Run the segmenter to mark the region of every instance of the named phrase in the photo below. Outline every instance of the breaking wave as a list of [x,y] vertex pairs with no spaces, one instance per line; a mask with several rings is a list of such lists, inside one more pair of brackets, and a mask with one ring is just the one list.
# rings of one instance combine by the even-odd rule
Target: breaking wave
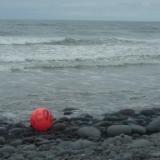
[[119,38],[115,38],[99,39],[81,39],[61,37],[54,38],[50,38],[32,37],[6,37],[1,36],[0,39],[0,45],[88,45],[105,44],[124,44],[124,43],[128,44],[132,44],[147,43],[147,40],[141,40],[131,39]]
[[25,61],[12,61],[8,62],[0,61],[0,71],[4,70],[17,71],[33,71],[37,70],[41,71],[45,70],[49,70],[49,71],[57,69],[65,69],[69,68],[76,69],[98,68],[111,67],[120,67],[132,65],[139,65],[156,64],[160,64],[160,55],[147,55],[143,56],[137,55],[129,55],[121,57],[116,56],[118,57],[105,58],[101,57],[94,59],[82,59],[80,58],[72,59],[54,60],[56,59],[48,60],[44,60],[46,61],[41,60],[29,59],[25,59]]

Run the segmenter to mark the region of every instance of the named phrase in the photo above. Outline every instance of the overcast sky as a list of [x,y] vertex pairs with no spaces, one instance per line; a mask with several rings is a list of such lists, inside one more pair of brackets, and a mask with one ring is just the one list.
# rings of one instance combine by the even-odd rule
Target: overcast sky
[[64,19],[87,20],[122,20],[155,21],[160,21],[160,0],[0,0],[0,19]]

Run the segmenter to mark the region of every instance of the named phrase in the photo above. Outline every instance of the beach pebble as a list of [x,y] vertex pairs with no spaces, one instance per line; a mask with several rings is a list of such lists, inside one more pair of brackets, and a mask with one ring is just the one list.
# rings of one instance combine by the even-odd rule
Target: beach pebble
[[82,127],[80,128],[79,128],[77,132],[80,137],[83,137],[95,139],[99,139],[101,135],[100,129],[99,131],[97,128],[93,127]]
[[0,136],[6,137],[8,135],[7,130],[5,127],[0,127]]
[[13,128],[9,130],[9,136],[13,138],[16,138],[18,135],[18,137],[22,137],[24,132],[24,129],[22,128]]
[[5,143],[5,138],[1,136],[0,137],[0,145],[4,145]]
[[94,142],[89,141],[89,140],[80,139],[71,143],[71,148],[73,149],[77,149],[77,150],[85,148],[90,147],[95,145]]
[[132,125],[128,125],[132,128],[132,132],[134,133],[145,134],[146,132],[146,128],[142,126],[133,124],[130,124]]
[[71,111],[66,111],[65,110],[64,115],[70,115],[74,113]]
[[124,120],[126,120],[126,116],[125,115],[117,114],[110,115],[106,114],[104,118],[104,120],[109,121],[113,121],[113,122],[117,121],[119,123]]
[[11,146],[7,145],[6,145],[1,148],[0,149],[0,155],[2,156],[6,156],[4,157],[9,156],[14,153],[15,153],[15,148]]
[[113,125],[107,128],[107,132],[108,136],[116,136],[122,134],[130,135],[132,132],[132,130],[130,126],[126,125]]
[[140,114],[142,114],[146,116],[151,116],[155,114],[155,111],[152,109],[145,109],[141,111]]
[[66,125],[63,123],[56,123],[55,125],[54,123],[53,129],[56,131],[61,131],[65,129]]
[[131,109],[122,109],[124,110],[120,110],[119,113],[124,115],[131,116],[135,115],[135,111]]
[[151,146],[151,144],[148,140],[142,139],[136,139],[138,140],[134,140],[129,146],[129,148],[140,148],[147,147]]
[[26,158],[24,158],[22,154],[15,154],[11,156],[8,160],[26,160]]
[[152,132],[156,132],[160,131],[160,117],[157,118],[151,121],[147,127],[148,131]]
[[72,111],[77,110],[79,110],[77,108],[69,107],[68,108],[64,108],[63,111],[64,112]]
[[17,147],[15,146],[18,146],[22,144],[22,139],[16,139],[12,141],[11,140],[10,145]]
[[159,158],[160,160],[160,151],[155,151],[151,153],[150,152],[150,156],[155,158]]
[[28,144],[30,145],[24,145],[21,147],[24,151],[35,150],[36,148],[37,147],[33,144]]

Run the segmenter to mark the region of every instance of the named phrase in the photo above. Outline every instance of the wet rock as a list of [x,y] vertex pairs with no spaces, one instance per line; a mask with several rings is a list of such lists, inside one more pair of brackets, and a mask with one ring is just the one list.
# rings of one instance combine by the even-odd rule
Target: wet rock
[[133,133],[145,134],[146,132],[146,128],[142,126],[133,124],[132,124],[128,126],[132,127],[131,128]]
[[160,117],[157,118],[151,121],[147,127],[148,131],[151,132],[156,132],[160,131]]
[[17,147],[15,146],[18,146],[22,144],[22,139],[16,139],[12,141],[11,140],[10,145]]
[[79,128],[77,132],[80,137],[88,138],[95,139],[99,139],[101,135],[101,133],[97,128],[93,127],[82,127],[80,128]]
[[31,150],[35,150],[36,148],[37,147],[33,144],[28,144],[30,145],[25,145],[21,146],[22,150],[26,151],[27,149],[27,151]]
[[102,145],[104,148],[110,145],[115,145],[116,146],[124,144],[127,144],[132,142],[132,137],[130,136],[121,134],[121,135],[113,137],[110,137],[104,140],[104,143],[103,141]]
[[142,139],[136,139],[138,140],[134,140],[129,146],[129,148],[142,148],[151,146],[151,144],[148,140]]
[[78,110],[77,108],[69,107],[64,109],[63,108],[63,112],[73,111]]
[[150,152],[150,156],[155,158],[159,158],[160,160],[160,151],[155,151],[151,153]]
[[32,137],[29,137],[23,138],[22,143],[25,144],[31,144],[35,143],[36,139],[33,135]]
[[132,130],[130,126],[126,125],[113,125],[107,128],[107,135],[110,136],[116,136],[122,134],[130,135],[132,132]]
[[16,151],[14,147],[7,145],[6,145],[1,148],[0,149],[0,155],[4,157],[7,157],[14,153],[16,152],[14,151]]
[[22,154],[15,154],[11,156],[8,160],[26,160]]
[[140,114],[142,114],[146,116],[151,116],[155,114],[155,111],[152,109],[145,109],[141,111]]
[[105,121],[110,121],[115,122],[115,121],[119,123],[120,123],[120,121],[126,120],[127,117],[125,115],[117,114],[112,114],[110,115],[106,114],[104,118]]
[[74,113],[71,111],[66,111],[65,110],[64,115],[70,115]]
[[54,123],[53,130],[56,131],[61,131],[65,129],[66,125],[63,123],[56,123],[55,125]]
[[71,143],[71,148],[74,149],[78,150],[81,149],[94,146],[95,144],[95,143],[88,140],[85,140],[82,139],[75,141]]
[[122,109],[124,110],[120,110],[119,113],[124,115],[131,116],[135,115],[135,111],[131,109]]
[[127,124],[128,125],[133,124],[137,124],[136,120],[134,118],[130,117],[128,119],[123,121],[123,124]]
[[17,136],[20,137],[22,137],[24,133],[24,129],[22,128],[13,128],[9,130],[9,136],[13,138],[17,138]]
[[8,134],[7,128],[5,127],[0,127],[0,136],[6,137]]
[[5,138],[1,136],[0,137],[0,145],[4,145],[5,143]]

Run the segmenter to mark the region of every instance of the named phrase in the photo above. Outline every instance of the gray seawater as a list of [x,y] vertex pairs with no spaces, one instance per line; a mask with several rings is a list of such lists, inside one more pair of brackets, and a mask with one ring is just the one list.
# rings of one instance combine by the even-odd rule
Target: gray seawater
[[138,109],[146,107],[160,107],[160,22],[114,22],[92,21],[20,21],[0,21],[0,109],[0,113],[6,116],[11,117],[27,118],[31,111],[38,106],[46,106],[52,110],[56,116],[61,116],[63,108],[70,107],[78,108],[80,113],[90,113],[96,115],[100,115],[106,112],[111,112],[126,108],[133,108]]

